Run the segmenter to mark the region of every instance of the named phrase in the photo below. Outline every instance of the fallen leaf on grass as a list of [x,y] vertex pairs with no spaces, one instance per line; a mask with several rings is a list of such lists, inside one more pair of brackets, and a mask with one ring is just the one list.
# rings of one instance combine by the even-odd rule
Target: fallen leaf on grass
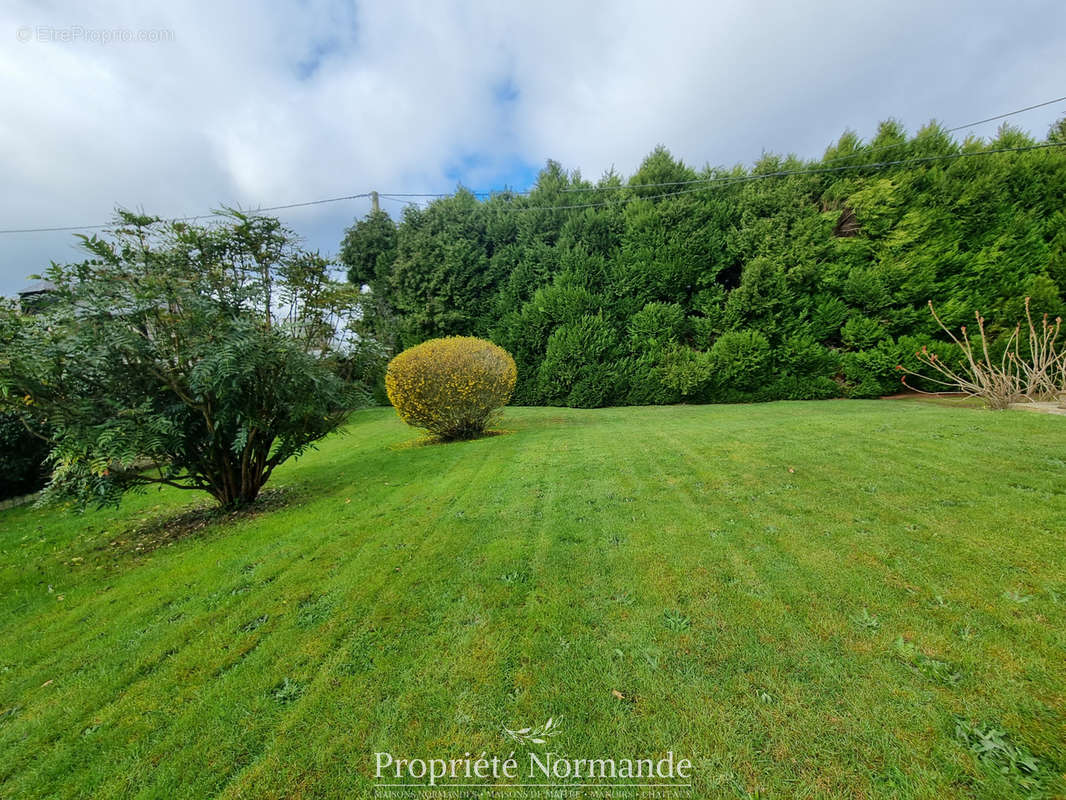
[[615,689],[612,689],[612,695],[616,698],[620,700],[624,700],[626,698],[625,697],[622,693]]

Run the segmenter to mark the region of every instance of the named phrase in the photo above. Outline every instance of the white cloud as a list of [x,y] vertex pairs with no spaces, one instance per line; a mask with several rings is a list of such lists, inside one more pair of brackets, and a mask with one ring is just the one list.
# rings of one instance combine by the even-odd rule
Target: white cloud
[[[551,157],[594,178],[612,166],[628,174],[657,142],[695,166],[749,162],[766,149],[816,156],[849,125],[868,137],[879,119],[896,115],[913,130],[934,116],[953,125],[1061,95],[1066,6],[1040,3],[823,2],[815,4],[752,2],[369,2],[358,4],[322,1],[299,4],[170,4],[153,9],[131,2],[100,2],[90,10],[18,2],[0,11],[0,74],[4,75],[5,109],[0,121],[0,159],[5,189],[0,201],[0,228],[106,222],[115,203],[168,215],[201,213],[223,202],[271,205],[367,191],[448,191],[458,166],[465,181],[496,184],[514,162],[540,164]],[[1,237],[0,292],[10,292],[51,259],[72,259],[69,234]],[[346,222],[367,210],[364,202],[286,212],[285,219],[323,250],[334,250]],[[172,42],[18,42],[17,31],[28,26],[37,38],[39,27],[172,31]],[[1017,121],[1041,136],[1065,105],[1023,115]]]

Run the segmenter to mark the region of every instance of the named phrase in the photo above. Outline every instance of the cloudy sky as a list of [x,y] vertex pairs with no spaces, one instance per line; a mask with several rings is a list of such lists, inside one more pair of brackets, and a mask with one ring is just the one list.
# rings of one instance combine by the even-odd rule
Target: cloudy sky
[[[934,117],[952,126],[1066,95],[1066,2],[897,0],[768,2],[737,0],[679,2],[550,0],[229,2],[73,4],[7,1],[0,12],[0,62],[4,107],[0,119],[0,229],[105,223],[117,204],[171,217],[202,213],[225,203],[254,208],[358,193],[451,191],[459,183],[475,189],[527,188],[548,157],[593,179],[612,166],[627,175],[658,142],[693,166],[749,163],[766,150],[816,157],[848,127],[869,138],[880,120],[894,115],[912,131]],[[78,258],[71,233],[0,234],[0,293],[11,293],[50,261]],[[281,217],[316,247],[332,254],[349,220],[367,213],[367,200],[285,211]],[[1064,103],[1019,115],[1011,120],[1041,137],[1066,108]],[[974,130],[992,135],[995,123]]]

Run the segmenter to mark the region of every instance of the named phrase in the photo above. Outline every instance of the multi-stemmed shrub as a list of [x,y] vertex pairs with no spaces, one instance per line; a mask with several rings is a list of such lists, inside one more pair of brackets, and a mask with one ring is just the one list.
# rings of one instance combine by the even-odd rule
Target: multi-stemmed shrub
[[52,476],[49,493],[85,504],[117,504],[124,494],[153,484],[209,493],[226,509],[252,503],[277,466],[302,454],[344,422],[350,410],[365,403],[365,391],[342,378],[342,362],[352,356],[343,325],[355,313],[352,291],[332,280],[329,261],[303,249],[277,219],[227,211],[203,226],[120,211],[108,236],[81,237],[89,259],[75,264],[53,264],[46,275],[55,287],[47,306],[30,315],[0,304],[0,407],[49,441]]
[[472,337],[448,337],[430,340],[401,352],[388,364],[385,380],[388,397],[402,419],[412,426],[425,429],[442,440],[473,438],[483,433],[497,411],[508,403],[514,388],[517,374],[514,359],[503,349],[488,341]]
[[1019,402],[1049,401],[1066,394],[1066,351],[1058,341],[1062,323],[1061,316],[1050,322],[1047,314],[1043,314],[1039,328],[1033,322],[1029,297],[1024,303],[1027,325],[1025,333],[1019,323],[1007,336],[1004,344],[997,348],[986,330],[985,319],[979,312],[975,313],[979,336],[971,338],[966,326],[961,327],[960,335],[956,336],[942,320],[930,302],[929,309],[939,326],[960,349],[964,362],[959,366],[947,364],[941,356],[925,347],[916,354],[918,361],[934,370],[939,377],[924,375],[902,366],[897,368],[906,374],[922,377],[930,383],[979,398],[991,409],[1002,409]]

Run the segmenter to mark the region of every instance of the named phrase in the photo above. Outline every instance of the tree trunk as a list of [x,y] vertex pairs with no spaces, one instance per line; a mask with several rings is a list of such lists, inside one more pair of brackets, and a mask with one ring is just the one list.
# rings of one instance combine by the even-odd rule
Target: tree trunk
[[210,482],[212,487],[211,492],[223,509],[234,510],[248,506],[256,499],[269,476],[270,471],[266,464],[266,454],[259,452],[262,448],[249,443],[238,457],[230,451],[217,451],[214,463],[216,474]]
[[247,506],[254,502],[262,488],[263,481],[257,480],[246,485],[231,485],[227,483],[220,490],[211,492],[222,508],[228,510],[238,510]]

